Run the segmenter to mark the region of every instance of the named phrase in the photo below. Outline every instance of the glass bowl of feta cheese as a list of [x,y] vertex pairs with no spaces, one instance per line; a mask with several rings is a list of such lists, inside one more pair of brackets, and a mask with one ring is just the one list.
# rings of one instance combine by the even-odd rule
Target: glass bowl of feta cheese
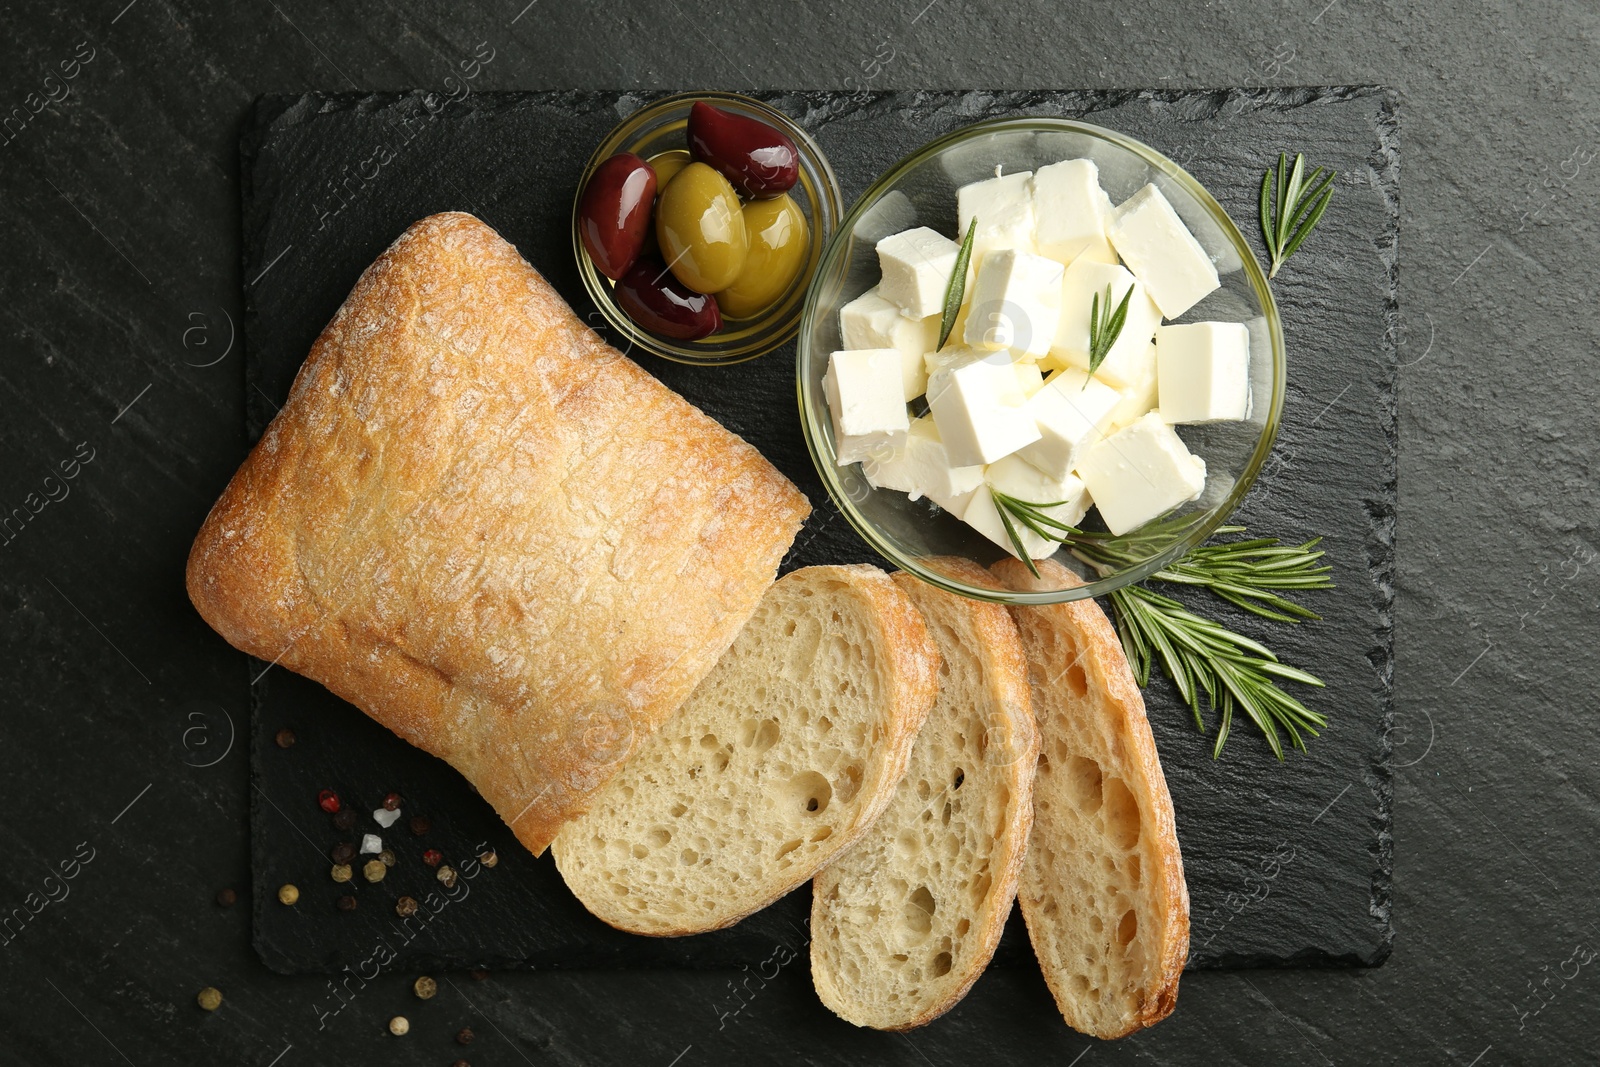
[[[1264,272],[1240,229],[1198,181],[1156,149],[1111,130],[1078,121],[1035,117],[981,122],[941,137],[895,165],[861,197],[825,247],[805,305],[798,338],[798,399],[808,448],[832,499],[866,541],[892,564],[950,592],[998,603],[1044,604],[1098,596],[1149,576],[1207,539],[1233,512],[1272,449],[1283,400],[1286,362],[1281,324]],[[1025,562],[1034,580],[977,582],[951,558],[987,565],[1010,556]],[[1084,539],[1113,542],[1120,567],[1090,566],[1072,552]]]

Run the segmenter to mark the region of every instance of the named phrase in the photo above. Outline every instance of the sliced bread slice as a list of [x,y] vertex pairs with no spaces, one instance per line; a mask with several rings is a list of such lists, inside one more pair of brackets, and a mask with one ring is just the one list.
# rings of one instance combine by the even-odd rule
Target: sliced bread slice
[[733,644],[676,714],[638,748],[585,815],[565,825],[553,844],[554,859],[568,887],[593,914],[621,930],[657,936],[684,935],[726,927],[796,888],[858,839],[888,803],[907,765],[913,742],[936,695],[940,657],[918,610],[888,575],[873,566],[815,566],[790,573],[773,584]]
[[[1034,788],[1034,828],[1017,897],[1048,985],[1068,1025],[1099,1038],[1120,1038],[1159,1021],[1173,1010],[1189,940],[1189,904],[1172,807],[1141,696],[1114,627],[1092,598],[1067,604],[1012,607],[1029,661],[1034,707],[1040,730],[1040,754]],[[1041,577],[1035,579],[1020,561],[1002,559],[991,570],[1007,587],[1038,592],[1081,583],[1068,569],[1050,561],[1038,561]]]
[[[915,744],[908,769],[888,807],[860,842],[815,877],[811,921],[811,962],[814,985],[822,1002],[851,1024],[901,1031],[931,1022],[959,1002],[988,964],[1012,907],[1032,820],[1031,785],[1037,753],[1026,660],[1015,625],[1004,607],[954,596],[901,573],[893,577],[923,613],[942,658],[939,694]],[[989,584],[988,574],[969,560],[941,560],[938,569],[976,585]]]

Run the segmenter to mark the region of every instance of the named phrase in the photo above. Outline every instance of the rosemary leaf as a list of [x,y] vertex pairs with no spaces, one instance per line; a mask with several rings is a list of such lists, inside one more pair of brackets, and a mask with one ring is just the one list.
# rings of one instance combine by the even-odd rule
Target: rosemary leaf
[[[1311,673],[1280,661],[1264,644],[1191,611],[1184,603],[1142,585],[1131,585],[1111,593],[1118,631],[1134,674],[1142,686],[1148,684],[1152,665],[1157,661],[1191,711],[1198,729],[1205,730],[1205,710],[1213,712],[1218,727],[1212,754],[1219,757],[1230,735],[1236,710],[1256,725],[1276,758],[1283,759],[1285,744],[1304,751],[1306,737],[1316,737],[1327,719],[1278,686],[1283,681],[1320,688],[1324,684]],[[1150,581],[1208,589],[1220,598],[1263,617],[1290,624],[1317,618],[1315,612],[1280,595],[1276,590],[1325,588],[1332,585],[1317,538],[1299,545],[1283,545],[1271,537],[1205,544],[1152,576]],[[1106,574],[1147,558],[1159,538],[1171,533],[1154,525],[1124,537],[1080,533],[1064,535],[1078,557]],[[1244,533],[1237,526],[1222,528],[1221,533]]]
[[[1089,377],[1095,373],[1119,337],[1125,324],[1129,303],[1133,289],[1130,285],[1120,303],[1112,310],[1112,286],[1108,284],[1105,290],[1105,298],[1103,304],[1098,293],[1092,295],[1091,301],[1089,331]],[[1088,385],[1087,375],[1082,388]]]
[[935,352],[942,350],[952,331],[964,298],[967,271],[973,247],[977,220],[974,216],[962,242],[947,286],[938,342]]
[[1296,252],[1321,219],[1331,200],[1336,172],[1319,166],[1306,176],[1304,154],[1297,153],[1291,166],[1286,153],[1281,152],[1276,168],[1268,167],[1263,175],[1259,198],[1261,231],[1270,257],[1269,279],[1275,277],[1284,262]]

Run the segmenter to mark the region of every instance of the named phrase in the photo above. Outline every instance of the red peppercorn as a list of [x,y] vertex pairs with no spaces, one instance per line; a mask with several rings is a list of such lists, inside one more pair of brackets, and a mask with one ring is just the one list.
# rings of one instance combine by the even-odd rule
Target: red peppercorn
[[386,794],[382,802],[382,806],[384,810],[393,811],[398,810],[402,802],[402,797],[397,793],[391,792]]
[[330,814],[338,813],[342,806],[339,796],[332,789],[324,789],[318,795],[318,805],[324,811]]
[[439,850],[430,848],[423,853],[423,862],[430,867],[437,867],[443,860],[443,854]]

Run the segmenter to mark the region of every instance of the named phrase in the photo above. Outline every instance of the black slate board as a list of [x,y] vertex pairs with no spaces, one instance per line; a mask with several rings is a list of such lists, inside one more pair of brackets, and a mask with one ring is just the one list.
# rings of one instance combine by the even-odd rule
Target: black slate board
[[[1301,148],[1341,173],[1334,209],[1275,285],[1290,349],[1290,377],[1277,450],[1237,518],[1255,532],[1295,540],[1322,535],[1339,587],[1310,599],[1325,621],[1291,630],[1204,606],[1328,682],[1313,702],[1332,718],[1325,734],[1281,766],[1243,724],[1220,762],[1163,679],[1145,694],[1176,810],[1193,909],[1192,967],[1381,963],[1390,950],[1390,756],[1395,499],[1398,153],[1394,94],[1381,88],[1335,88],[1193,92],[762,93],[811,129],[829,156],[849,201],[894,161],[940,133],[989,116],[1040,114],[1083,118],[1140,138],[1188,167],[1250,233],[1260,170],[1279,147]],[[532,859],[462,779],[309,681],[254,662],[252,837],[256,950],[274,971],[373,973],[391,968],[753,966],[782,949],[803,950],[809,893],[805,888],[728,931],[675,941],[629,937],[594,921],[564,890],[549,858]],[[416,94],[263,96],[243,131],[245,334],[252,437],[270,420],[310,345],[364,267],[412,220],[443,209],[469,209],[500,231],[598,328],[571,259],[567,222],[581,163],[612,124],[657,93],[479,93],[457,102]],[[877,561],[826,499],[802,443],[794,406],[792,346],[741,366],[704,371],[643,357],[646,368],[761,449],[808,494],[816,510],[784,564]],[[365,831],[381,832],[400,860],[383,883],[336,886],[328,877],[328,849]],[[477,869],[448,897],[420,857],[431,846],[459,867],[483,843],[497,849],[498,866]],[[392,789],[433,822],[425,837],[375,827],[367,813]],[[314,800],[328,786],[363,813],[354,831],[340,834]],[[1026,938],[1014,913],[995,963],[1028,963]],[[401,893],[423,900],[422,912],[402,924],[392,908]],[[282,882],[301,886],[298,908],[274,902]],[[360,901],[355,913],[337,912],[334,900],[347,890]],[[286,751],[273,738],[287,726],[298,740]]]

